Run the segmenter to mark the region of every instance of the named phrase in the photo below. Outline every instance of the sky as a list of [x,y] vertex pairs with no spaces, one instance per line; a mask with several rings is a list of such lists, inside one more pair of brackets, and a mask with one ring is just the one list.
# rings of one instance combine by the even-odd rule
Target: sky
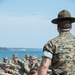
[[[75,1],[73,0],[0,0],[0,47],[8,47],[15,48],[13,47],[18,48],[16,47],[21,48],[43,48],[43,47],[45,44],[46,43],[53,38],[59,35],[57,31],[57,25],[56,25],[52,23],[51,24],[51,20],[55,19],[60,11],[64,9],[68,10],[71,14],[72,17],[75,17]],[[74,30],[75,28],[75,23],[71,24],[73,25],[72,28],[71,32],[74,36],[75,34]]]

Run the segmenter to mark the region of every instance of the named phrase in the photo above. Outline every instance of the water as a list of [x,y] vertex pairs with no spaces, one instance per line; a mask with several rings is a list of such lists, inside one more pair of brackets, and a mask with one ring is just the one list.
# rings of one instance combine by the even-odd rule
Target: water
[[3,57],[7,56],[9,60],[10,59],[11,59],[13,54],[17,53],[18,54],[18,58],[20,58],[20,59],[24,57],[25,57],[26,54],[33,55],[35,55],[39,58],[43,57],[42,56],[42,49],[36,48],[6,48],[8,49],[4,48],[6,49],[0,49],[0,60],[3,60]]

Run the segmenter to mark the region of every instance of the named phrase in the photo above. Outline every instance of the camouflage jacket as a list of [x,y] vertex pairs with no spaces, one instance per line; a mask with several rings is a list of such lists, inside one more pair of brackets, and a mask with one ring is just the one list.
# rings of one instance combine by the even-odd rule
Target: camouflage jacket
[[43,48],[44,52],[46,50],[50,52],[53,56],[52,59],[52,63],[51,68],[52,66],[53,75],[55,74],[58,75],[56,74],[62,75],[60,74],[65,75],[70,75],[68,74],[73,75],[75,75],[75,38],[71,33],[67,32],[64,32],[62,33],[57,37],[47,42],[49,43],[45,44],[44,49]]

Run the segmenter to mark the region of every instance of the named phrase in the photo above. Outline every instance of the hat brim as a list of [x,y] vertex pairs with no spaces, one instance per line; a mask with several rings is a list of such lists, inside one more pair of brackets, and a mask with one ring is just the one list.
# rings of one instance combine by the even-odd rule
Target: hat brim
[[71,21],[71,23],[75,22],[75,18],[73,17],[68,17],[66,18],[57,18],[52,20],[51,22],[55,24],[59,24],[57,23],[61,20],[66,20],[66,19]]

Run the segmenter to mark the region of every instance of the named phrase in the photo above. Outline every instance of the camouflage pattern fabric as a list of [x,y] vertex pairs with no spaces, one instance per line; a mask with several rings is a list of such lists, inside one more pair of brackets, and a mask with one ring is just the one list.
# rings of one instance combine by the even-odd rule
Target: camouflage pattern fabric
[[67,32],[62,32],[59,36],[47,42],[49,43],[45,44],[44,49],[43,48],[44,52],[46,50],[52,54],[53,56],[52,61],[52,65],[51,66],[53,74],[51,75],[75,75],[75,38],[71,33]]
[[26,62],[26,58],[22,58],[22,61]]
[[25,68],[29,68],[28,64],[29,66],[29,62],[27,60],[24,64],[24,74],[22,75],[28,75],[30,73],[26,72]]
[[0,73],[4,72],[4,71],[0,66]]
[[[10,74],[14,74],[14,71],[10,69],[9,69],[7,73]],[[3,74],[1,73],[5,73],[3,68],[0,67],[0,73],[1,75]],[[4,75],[5,75],[6,74],[4,74]]]
[[[18,61],[14,62],[12,58],[10,61],[12,64],[19,65]],[[12,67],[11,65],[11,69],[18,71],[17,70],[19,69],[16,67]]]

